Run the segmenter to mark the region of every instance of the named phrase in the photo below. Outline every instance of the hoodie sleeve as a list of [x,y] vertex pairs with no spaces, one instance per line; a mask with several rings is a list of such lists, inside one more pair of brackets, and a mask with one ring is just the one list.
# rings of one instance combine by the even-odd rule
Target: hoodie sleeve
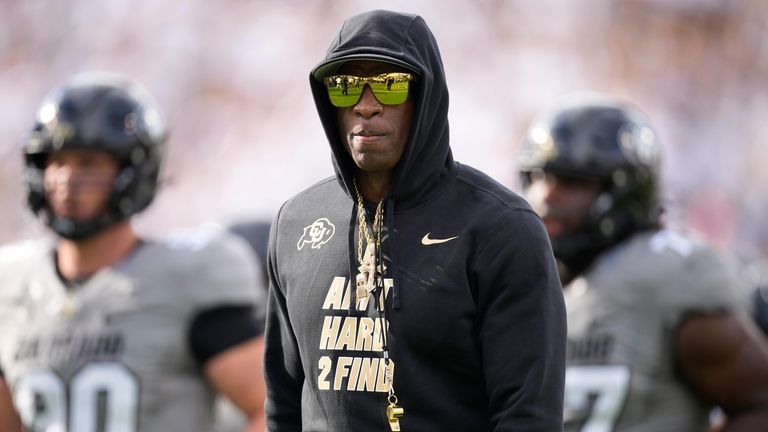
[[533,213],[524,209],[509,210],[497,223],[476,258],[472,270],[477,282],[479,325],[478,338],[482,355],[489,402],[489,412],[494,431],[549,431],[562,430],[566,329],[566,317],[563,295],[551,247],[541,220]]
[[268,298],[265,337],[265,356],[264,363],[267,392],[266,411],[266,425],[269,432],[302,431],[301,410],[301,395],[304,377],[297,343],[289,317],[284,292],[279,282],[276,261],[278,220],[279,214],[273,223],[270,235],[268,258],[269,294]]

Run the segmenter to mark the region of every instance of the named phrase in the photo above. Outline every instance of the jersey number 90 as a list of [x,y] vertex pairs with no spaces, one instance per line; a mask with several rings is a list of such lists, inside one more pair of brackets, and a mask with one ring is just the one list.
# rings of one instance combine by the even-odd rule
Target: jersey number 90
[[67,386],[60,376],[49,370],[38,370],[27,373],[17,380],[14,387],[14,395],[15,403],[23,423],[29,431],[63,432],[67,431],[88,432],[135,432],[137,428],[139,385],[135,376],[121,363],[90,363],[80,370],[73,376]]

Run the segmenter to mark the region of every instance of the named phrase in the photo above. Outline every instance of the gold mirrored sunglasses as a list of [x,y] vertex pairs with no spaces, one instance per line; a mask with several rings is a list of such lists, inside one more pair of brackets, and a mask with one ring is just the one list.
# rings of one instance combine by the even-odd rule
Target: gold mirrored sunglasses
[[370,87],[374,95],[379,102],[386,105],[396,105],[404,103],[408,97],[410,82],[415,80],[415,76],[409,73],[397,72],[390,72],[368,77],[362,77],[351,75],[336,75],[325,77],[323,81],[326,86],[331,104],[341,108],[353,106],[358,103],[366,84]]

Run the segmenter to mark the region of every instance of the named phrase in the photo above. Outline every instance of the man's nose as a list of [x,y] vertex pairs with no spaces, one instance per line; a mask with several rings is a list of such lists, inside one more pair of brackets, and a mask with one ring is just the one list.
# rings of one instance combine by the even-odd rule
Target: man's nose
[[365,118],[369,118],[382,112],[383,108],[382,104],[376,99],[369,85],[366,84],[359,100],[354,107],[355,114]]
[[57,169],[45,178],[46,187],[51,191],[56,191],[61,192],[74,190],[80,186],[84,181],[82,172],[77,169],[68,166],[64,166]]
[[62,166],[54,171],[50,177],[50,180],[53,185],[59,186],[63,186],[69,184],[74,178],[74,170],[70,167],[66,166]]

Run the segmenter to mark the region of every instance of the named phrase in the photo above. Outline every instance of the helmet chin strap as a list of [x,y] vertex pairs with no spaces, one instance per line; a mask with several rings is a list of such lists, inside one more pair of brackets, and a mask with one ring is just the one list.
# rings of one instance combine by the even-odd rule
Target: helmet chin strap
[[568,277],[564,278],[564,283],[577,276],[587,269],[598,255],[612,246],[622,241],[634,233],[646,228],[636,223],[629,217],[620,213],[612,211],[613,197],[605,191],[597,197],[587,213],[587,217],[580,230],[563,238],[551,240],[554,255],[560,263],[567,271]]
[[88,221],[76,221],[71,218],[53,216],[48,219],[48,226],[59,236],[71,240],[82,240],[98,233],[108,227],[120,221],[122,219],[102,215]]
[[599,253],[606,249],[609,245],[599,244],[595,240],[595,236],[583,232],[560,239],[553,239],[551,242],[554,255],[567,272],[567,276],[561,278],[564,284],[580,274],[592,263]]

